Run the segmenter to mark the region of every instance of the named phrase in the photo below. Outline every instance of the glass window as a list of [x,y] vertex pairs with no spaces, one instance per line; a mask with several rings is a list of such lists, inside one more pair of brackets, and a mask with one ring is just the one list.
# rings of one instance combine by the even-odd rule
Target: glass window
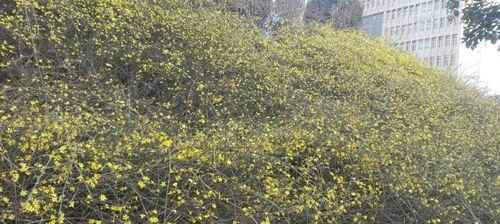
[[422,2],[424,3],[421,3],[421,12],[424,13],[426,12],[427,3],[426,2]]
[[406,42],[406,51],[410,51],[411,47],[411,42],[407,41],[409,42]]
[[435,37],[431,39],[431,49],[434,49],[436,46],[436,38]]
[[418,42],[418,49],[421,50],[423,49],[423,39],[419,39]]
[[445,18],[443,17],[444,18],[440,18],[440,29],[443,29],[445,25]]
[[434,0],[434,10],[439,10],[440,8],[440,0]]
[[456,58],[455,54],[451,54],[450,56],[449,63],[450,65],[454,65],[456,60]]
[[445,38],[445,46],[450,46],[450,35],[446,35]]
[[434,57],[430,57],[429,62],[430,66],[434,66],[435,64],[435,58]]
[[437,17],[435,20],[434,18],[433,30],[437,30],[439,27],[439,20]]
[[428,31],[432,29],[432,20],[427,20],[427,29]]
[[437,56],[436,59],[436,66],[439,66],[437,67],[441,66],[441,56]]
[[443,58],[443,66],[448,66],[448,55],[444,55]]
[[412,42],[412,49],[410,50],[415,51],[416,51],[417,47],[417,41],[415,40],[413,41]]
[[443,36],[439,36],[441,37],[438,37],[437,48],[439,48],[443,46]]
[[429,49],[430,45],[430,40],[431,39],[427,38],[426,37],[425,41],[424,45],[425,43],[424,47],[425,45],[425,49]]
[[457,34],[453,34],[455,35],[452,35],[452,44],[451,42],[452,46],[457,46],[458,42],[457,38]]

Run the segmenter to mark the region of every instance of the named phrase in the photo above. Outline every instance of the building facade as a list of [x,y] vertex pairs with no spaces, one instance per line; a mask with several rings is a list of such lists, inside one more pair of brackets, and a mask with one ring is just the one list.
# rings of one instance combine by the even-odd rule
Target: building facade
[[[447,12],[447,0],[363,0],[364,10],[361,30],[373,38],[383,36],[389,39],[395,47],[410,52],[427,65],[438,67],[451,71],[456,71],[461,69],[461,67],[466,67],[474,73],[475,68],[474,57],[474,52],[466,48],[461,44],[462,28],[459,17],[452,16]],[[463,66],[464,62],[467,62],[468,66]],[[464,55],[467,55],[467,61]]]

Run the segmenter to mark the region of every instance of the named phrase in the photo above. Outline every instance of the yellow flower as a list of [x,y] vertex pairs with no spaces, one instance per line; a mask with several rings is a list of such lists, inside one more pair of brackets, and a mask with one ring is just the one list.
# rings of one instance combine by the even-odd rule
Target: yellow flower
[[99,197],[100,201],[104,202],[104,201],[108,200],[107,199],[106,195],[102,195],[102,193]]
[[158,223],[159,221],[160,220],[156,217],[149,217],[149,219],[148,219],[150,223]]
[[173,141],[171,140],[166,140],[162,142],[162,145],[166,147],[170,147],[172,145]]
[[18,172],[14,171],[12,171],[10,172],[11,178],[11,180],[15,183],[17,183],[19,179],[19,175]]

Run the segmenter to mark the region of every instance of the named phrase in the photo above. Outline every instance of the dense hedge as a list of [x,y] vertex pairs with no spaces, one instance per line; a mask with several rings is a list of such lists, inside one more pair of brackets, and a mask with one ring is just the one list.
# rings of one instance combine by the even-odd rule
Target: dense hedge
[[423,66],[410,55],[391,49],[382,42],[370,40],[356,32],[336,32],[324,26],[286,25],[268,39],[251,23],[209,4],[189,4],[174,0],[9,0],[1,2],[0,29],[0,71],[2,86],[0,94],[0,222],[177,223],[196,222],[209,223],[493,223],[500,218],[498,209],[500,117],[498,105],[477,90],[458,81],[454,75]]

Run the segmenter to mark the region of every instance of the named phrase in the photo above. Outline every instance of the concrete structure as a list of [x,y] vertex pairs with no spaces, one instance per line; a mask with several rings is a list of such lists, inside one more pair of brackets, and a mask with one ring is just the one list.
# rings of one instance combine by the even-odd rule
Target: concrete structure
[[461,44],[461,40],[463,29],[459,17],[450,16],[446,9],[447,0],[363,0],[364,8],[363,18],[361,30],[370,36],[375,38],[381,36],[385,36],[397,47],[406,51],[410,52],[426,64],[442,68],[451,71],[455,71],[470,76],[479,74],[481,49],[471,51]]

